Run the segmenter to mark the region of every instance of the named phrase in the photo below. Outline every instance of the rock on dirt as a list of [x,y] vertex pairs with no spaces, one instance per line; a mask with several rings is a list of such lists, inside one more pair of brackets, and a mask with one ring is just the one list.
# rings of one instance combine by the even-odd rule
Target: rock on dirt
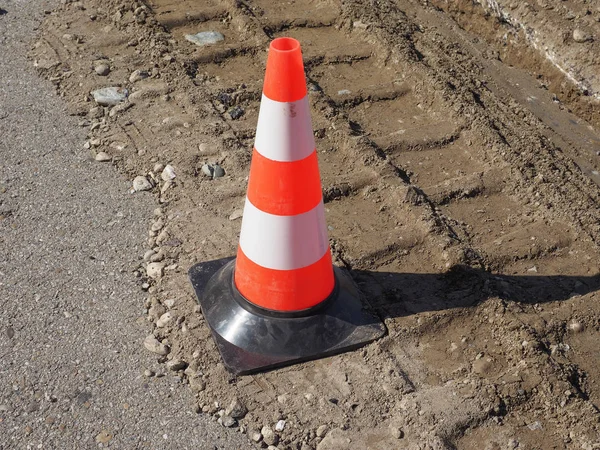
[[136,70],[130,74],[129,80],[132,84],[133,83],[140,81],[149,77],[149,73],[146,71],[140,70]]
[[98,76],[107,76],[110,72],[110,67],[107,63],[102,63],[95,66],[94,70]]
[[218,43],[224,40],[223,34],[213,31],[207,31],[205,32],[200,32],[196,34],[189,34],[185,35],[185,39],[201,47],[209,45],[213,45]]
[[584,43],[592,40],[592,35],[582,29],[578,28],[573,31],[573,40],[578,43]]
[[235,398],[225,410],[225,414],[229,415],[236,419],[240,419],[244,417],[248,411],[246,407],[240,400],[241,399]]
[[127,89],[120,88],[116,87],[107,87],[92,91],[91,93],[96,103],[102,106],[113,106],[118,104],[127,99],[128,95]]
[[144,191],[148,191],[152,189],[153,187],[152,183],[148,180],[148,178],[144,176],[138,176],[136,177],[135,177],[132,183],[133,190],[136,192]]
[[268,445],[277,445],[279,438],[269,426],[264,426],[261,430],[262,438],[263,436],[263,441]]
[[108,154],[104,152],[98,152],[95,157],[95,160],[99,162],[107,162],[112,160],[112,157]]
[[152,335],[150,335],[145,338],[144,343],[144,347],[148,350],[159,355],[166,356],[169,352],[169,347],[162,343]]

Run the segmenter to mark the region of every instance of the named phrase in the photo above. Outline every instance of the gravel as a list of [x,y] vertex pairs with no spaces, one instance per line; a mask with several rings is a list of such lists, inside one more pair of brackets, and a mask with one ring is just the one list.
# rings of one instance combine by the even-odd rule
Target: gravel
[[0,296],[3,300],[0,312],[0,420],[0,448],[96,448],[100,445],[115,448],[207,449],[250,448],[245,437],[192,412],[193,395],[185,384],[172,384],[169,377],[145,378],[143,369],[156,364],[157,355],[145,351],[142,345],[149,323],[139,320],[144,298],[131,269],[140,253],[154,205],[150,195],[128,196],[129,182],[118,175],[112,165],[98,165],[82,147],[86,131],[77,126],[77,119],[68,115],[63,100],[56,95],[52,84],[39,79],[31,62],[24,58],[43,12],[59,5],[58,1],[41,0],[33,2],[2,2],[7,13],[0,16],[0,42],[2,46],[0,74],[0,182],[7,192],[0,191],[0,204],[12,213],[0,223]]

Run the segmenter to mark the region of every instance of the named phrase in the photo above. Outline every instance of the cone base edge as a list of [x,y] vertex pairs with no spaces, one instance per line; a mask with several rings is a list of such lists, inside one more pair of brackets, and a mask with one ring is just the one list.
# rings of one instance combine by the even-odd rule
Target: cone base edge
[[233,374],[242,375],[268,370],[330,356],[359,348],[383,336],[387,329],[378,317],[364,309],[360,292],[349,276],[340,269],[334,266],[338,294],[312,315],[297,317],[277,317],[262,314],[258,311],[242,307],[239,296],[232,282],[235,258],[224,258],[194,265],[189,271],[189,276],[205,319],[209,326],[225,366]]

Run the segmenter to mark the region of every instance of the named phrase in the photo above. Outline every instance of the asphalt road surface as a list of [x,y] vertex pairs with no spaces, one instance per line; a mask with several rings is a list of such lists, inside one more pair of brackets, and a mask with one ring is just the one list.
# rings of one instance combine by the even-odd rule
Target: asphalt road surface
[[143,314],[144,293],[135,284],[131,269],[141,253],[154,203],[149,193],[128,194],[130,183],[121,177],[110,164],[94,162],[83,148],[84,129],[77,126],[77,118],[69,117],[51,85],[38,77],[26,55],[44,10],[53,7],[50,1],[0,0],[0,195],[0,449],[34,448],[79,449],[105,447],[118,448],[185,449],[247,448],[250,444],[242,434],[224,428],[205,416],[193,413],[193,394],[173,376],[145,378],[144,369],[162,370],[154,357],[142,347],[145,330],[139,322]]

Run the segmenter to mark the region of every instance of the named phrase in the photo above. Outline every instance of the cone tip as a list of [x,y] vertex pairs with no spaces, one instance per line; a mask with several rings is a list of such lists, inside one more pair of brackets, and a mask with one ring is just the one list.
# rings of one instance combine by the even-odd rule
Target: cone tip
[[281,37],[273,40],[270,45],[270,50],[277,52],[292,52],[300,50],[300,43],[296,39],[289,37]]

